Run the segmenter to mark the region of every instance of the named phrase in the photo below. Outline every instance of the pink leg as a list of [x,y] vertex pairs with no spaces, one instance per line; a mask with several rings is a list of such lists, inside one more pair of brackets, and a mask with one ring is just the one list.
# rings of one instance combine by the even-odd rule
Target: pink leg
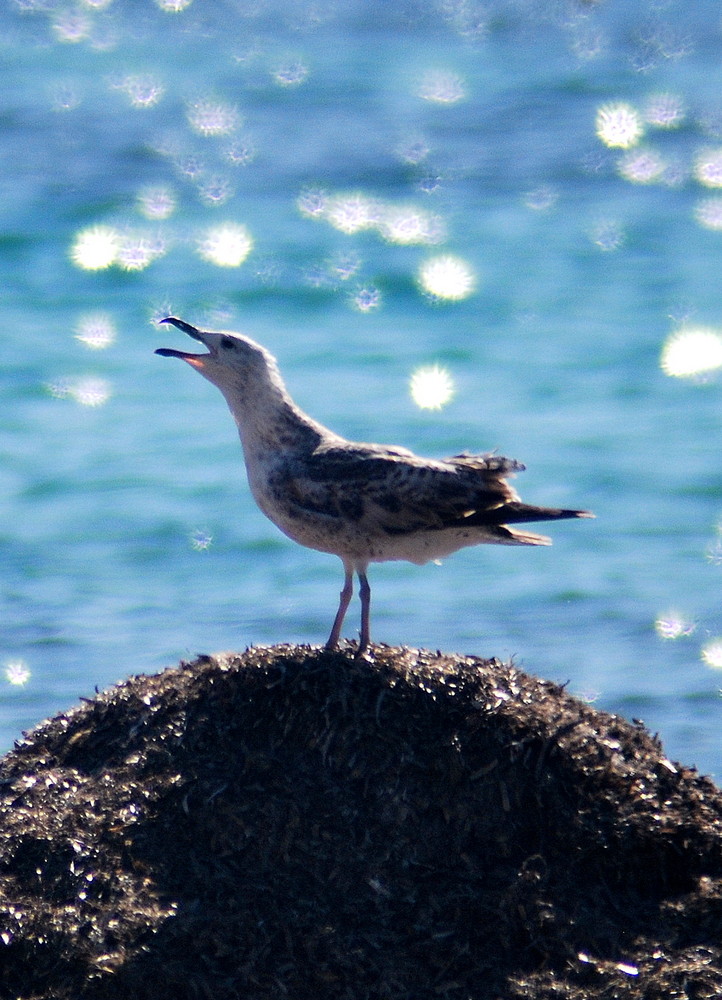
[[360,588],[359,592],[361,601],[361,631],[359,645],[356,655],[359,656],[368,648],[370,641],[370,602],[371,592],[364,566],[363,570],[357,569],[360,584]]
[[325,648],[329,650],[335,648],[338,642],[345,615],[351,599],[353,590],[353,570],[352,566],[344,562],[345,574],[344,586],[340,594],[340,601],[331,632]]

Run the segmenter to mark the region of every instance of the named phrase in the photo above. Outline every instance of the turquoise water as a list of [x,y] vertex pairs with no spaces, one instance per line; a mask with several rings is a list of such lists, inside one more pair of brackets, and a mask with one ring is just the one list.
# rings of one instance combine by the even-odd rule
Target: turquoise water
[[[659,732],[669,755],[720,776],[722,507],[720,371],[722,367],[722,22],[718,2],[587,3],[451,0],[439,4],[143,2],[56,4],[23,0],[0,12],[2,136],[0,147],[2,369],[0,750],[40,719],[131,673],[153,672],[193,654],[264,643],[323,641],[331,625],[342,577],[339,560],[294,546],[261,516],[249,495],[234,426],[219,392],[183,364],[152,355],[157,346],[187,347],[181,333],[154,323],[169,312],[203,326],[241,329],[273,350],[296,400],[316,418],[349,437],[402,444],[429,455],[495,449],[528,465],[516,485],[529,502],[593,509],[597,520],[551,525],[551,549],[475,548],[423,568],[398,563],[371,567],[374,639],[508,659]],[[441,368],[456,391],[440,409],[421,408],[409,392],[410,376],[429,365]],[[346,634],[359,627],[355,601]],[[679,347],[661,366],[670,337]]]

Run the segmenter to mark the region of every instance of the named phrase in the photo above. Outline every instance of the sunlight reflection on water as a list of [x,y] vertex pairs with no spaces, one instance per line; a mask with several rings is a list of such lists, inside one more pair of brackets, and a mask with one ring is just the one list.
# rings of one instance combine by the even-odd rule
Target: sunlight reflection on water
[[100,313],[85,314],[78,319],[76,326],[75,338],[89,348],[96,350],[101,350],[110,346],[116,338],[116,328],[112,318],[108,313]]
[[418,367],[412,374],[410,380],[410,393],[413,400],[420,409],[440,410],[452,399],[455,393],[455,383],[448,370],[438,365],[431,365]]
[[441,300],[454,301],[462,300],[473,294],[476,289],[477,279],[471,267],[465,260],[453,255],[443,255],[431,258],[423,262],[419,270],[418,283],[424,291],[434,298]]
[[[245,488],[238,445],[223,406],[178,371],[152,366],[156,335],[147,322],[173,312],[213,327],[245,329],[288,361],[288,377],[315,416],[357,436],[398,441],[431,454],[492,447],[528,463],[525,500],[593,507],[599,519],[584,532],[560,525],[551,554],[473,552],[444,566],[449,587],[397,567],[378,574],[380,638],[524,655],[529,668],[598,692],[603,704],[637,695],[681,741],[693,730],[690,691],[708,698],[699,719],[710,749],[718,738],[719,572],[722,561],[718,441],[722,303],[718,273],[722,231],[722,126],[719,69],[708,53],[720,27],[706,5],[653,4],[643,19],[630,5],[513,3],[446,0],[441,5],[360,5],[292,0],[225,6],[218,3],[14,0],[1,14],[7,56],[5,209],[10,218],[0,252],[6,270],[9,406],[2,419],[11,440],[4,472],[12,530],[4,539],[8,582],[6,666],[22,663],[37,714],[51,677],[63,702],[75,696],[86,674],[89,688],[136,668],[139,647],[157,667],[195,647],[296,636],[312,642],[336,587],[335,567],[297,553],[264,522]],[[2,732],[16,733],[16,690]]]
[[712,328],[692,326],[684,326],[670,334],[663,346],[660,361],[661,368],[667,375],[683,378],[705,379],[722,368],[722,332]]

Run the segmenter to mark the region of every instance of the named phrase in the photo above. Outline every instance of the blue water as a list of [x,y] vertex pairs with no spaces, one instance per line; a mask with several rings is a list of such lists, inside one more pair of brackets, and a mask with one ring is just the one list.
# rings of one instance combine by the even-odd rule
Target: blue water
[[[0,11],[0,193],[1,447],[0,751],[39,720],[132,673],[152,673],[193,654],[274,642],[321,642],[330,628],[342,577],[339,560],[295,546],[262,517],[249,495],[234,426],[219,392],[182,363],[153,356],[157,346],[185,347],[183,334],[154,322],[170,312],[200,325],[243,330],[276,353],[292,394],[312,415],[348,437],[402,444],[429,455],[495,448],[529,466],[516,484],[529,502],[594,509],[597,520],[552,524],[553,548],[471,548],[427,568],[388,563],[371,569],[374,639],[507,659],[660,733],[669,756],[721,776],[722,503],[720,370],[713,347],[722,343],[722,24],[718,0],[578,3],[508,0],[425,2],[177,2],[53,3],[19,0]],[[660,360],[668,338],[703,327],[713,360],[687,363],[691,375],[665,373]],[[446,371],[457,391],[441,410],[420,409],[408,390],[412,373],[434,363]],[[597,135],[599,109],[628,105],[635,123],[620,147]],[[207,258],[210,228],[231,224],[242,247],[232,267]],[[457,288],[420,285],[420,270],[433,258],[452,256]],[[87,251],[87,231],[101,226],[107,256]],[[358,229],[358,206],[376,221]],[[345,631],[359,628],[355,601]]]

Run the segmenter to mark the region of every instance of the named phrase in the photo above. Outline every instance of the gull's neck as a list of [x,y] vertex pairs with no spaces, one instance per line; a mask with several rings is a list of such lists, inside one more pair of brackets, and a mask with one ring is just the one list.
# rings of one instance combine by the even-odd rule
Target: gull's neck
[[323,440],[336,439],[336,435],[309,416],[295,404],[287,390],[274,359],[269,354],[264,372],[229,370],[229,377],[220,387],[237,425],[247,462],[281,451],[312,452]]

